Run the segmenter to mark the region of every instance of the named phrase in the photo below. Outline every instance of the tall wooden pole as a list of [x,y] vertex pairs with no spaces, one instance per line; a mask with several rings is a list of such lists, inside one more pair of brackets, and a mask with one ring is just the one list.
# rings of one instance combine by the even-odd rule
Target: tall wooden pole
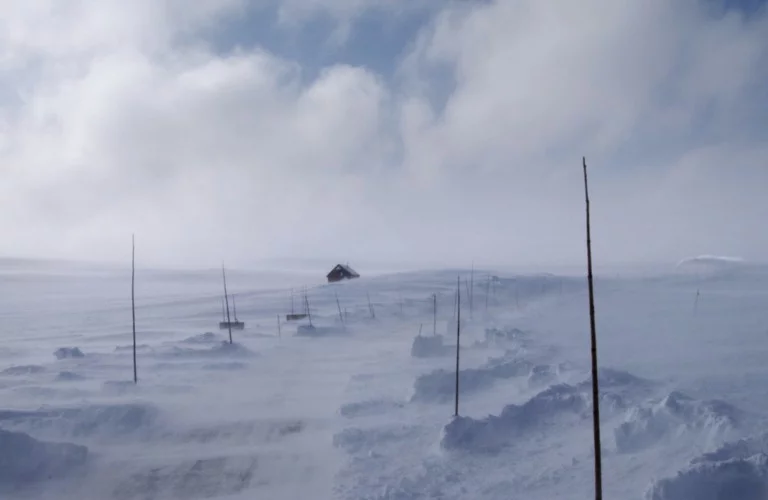
[[137,359],[136,326],[135,303],[135,235],[132,235],[132,270],[131,291],[132,313],[133,346],[133,369],[134,383],[138,384],[137,369]]
[[224,293],[226,308],[227,320],[229,335],[229,343],[231,344],[233,343],[232,334],[232,329],[230,317],[229,302],[227,289],[226,282],[226,277],[225,272],[224,265],[222,262],[222,273],[223,279]]
[[592,388],[593,412],[593,422],[595,473],[595,500],[602,500],[601,446],[600,427],[598,371],[594,295],[591,241],[590,210],[590,206],[588,190],[587,169],[585,157],[583,157],[583,164],[586,210],[587,261],[588,267],[589,312],[590,316],[591,348]]
[[459,412],[459,381],[460,359],[460,321],[461,317],[460,312],[461,312],[460,299],[460,278],[457,278],[457,327],[456,350],[456,364],[455,387],[455,411],[454,416],[458,418]]

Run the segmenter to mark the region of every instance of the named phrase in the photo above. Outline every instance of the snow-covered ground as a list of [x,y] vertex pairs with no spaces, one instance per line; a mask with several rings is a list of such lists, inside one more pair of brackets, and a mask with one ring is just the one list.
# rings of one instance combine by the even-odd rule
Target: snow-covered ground
[[[222,342],[220,271],[137,271],[137,298],[139,385],[132,383],[131,350],[130,269],[10,260],[0,262],[0,498],[9,499],[407,499],[582,499],[591,497],[593,475],[586,282],[582,277],[476,270],[472,311],[466,292],[467,269],[368,276],[339,284],[322,284],[323,272],[229,272],[229,286],[246,329],[234,332],[234,346]],[[681,265],[660,273],[602,273],[596,280],[605,498],[673,500],[768,499],[768,269],[735,261],[706,268],[699,259],[694,272]],[[454,293],[458,274],[462,276],[461,418],[453,419],[455,346]],[[306,284],[315,331],[299,327],[307,321],[285,323],[294,288],[298,310]],[[433,337],[432,293],[438,296],[437,340]],[[488,286],[489,273],[499,278]]]

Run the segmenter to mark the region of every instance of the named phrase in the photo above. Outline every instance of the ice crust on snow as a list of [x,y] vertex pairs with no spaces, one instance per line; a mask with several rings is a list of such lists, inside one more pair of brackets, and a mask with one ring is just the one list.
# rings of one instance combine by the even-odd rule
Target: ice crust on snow
[[57,443],[40,441],[25,433],[8,431],[0,429],[0,492],[4,489],[13,489],[63,476],[85,463],[88,455],[88,450],[85,446],[69,443]]

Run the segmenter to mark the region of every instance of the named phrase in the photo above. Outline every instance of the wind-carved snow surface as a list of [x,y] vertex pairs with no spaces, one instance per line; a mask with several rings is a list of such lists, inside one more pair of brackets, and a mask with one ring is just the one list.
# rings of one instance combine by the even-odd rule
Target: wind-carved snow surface
[[768,498],[768,456],[765,452],[768,442],[765,435],[757,438],[746,439],[724,445],[716,451],[705,454],[691,461],[690,465],[679,472],[675,476],[657,481],[646,493],[646,500],[685,500],[689,499],[714,500],[728,499],[733,500],[760,500]]
[[627,414],[626,419],[614,432],[617,450],[625,453],[637,451],[655,444],[664,439],[677,439],[687,433],[694,433],[707,443],[715,443],[724,439],[736,431],[742,418],[740,410],[722,401],[697,401],[675,390],[659,401],[643,406],[634,407]]
[[[245,330],[222,331],[219,272],[137,272],[137,322],[138,385],[133,380],[130,299],[125,293],[130,270],[86,269],[30,272],[27,265],[0,282],[0,489],[0,498],[12,500],[60,500],[303,499],[509,499],[589,498],[593,494],[592,391],[584,278],[537,274],[516,275],[476,269],[473,301],[462,287],[459,417],[453,417],[455,396],[456,275],[470,279],[470,269],[369,276],[338,284],[324,284],[324,269],[312,275],[227,272]],[[649,276],[596,276],[601,428],[603,432],[603,479],[606,498],[765,500],[768,405],[764,387],[768,376],[768,314],[765,304],[768,271],[727,261],[724,268],[740,271],[681,278],[679,271]],[[292,301],[306,284],[313,320],[284,321]],[[437,335],[432,335],[434,296],[437,302]],[[426,324],[430,333],[413,337]]]

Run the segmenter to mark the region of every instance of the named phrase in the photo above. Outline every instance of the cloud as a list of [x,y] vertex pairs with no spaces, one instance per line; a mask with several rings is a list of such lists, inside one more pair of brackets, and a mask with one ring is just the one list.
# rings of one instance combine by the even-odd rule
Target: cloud
[[[7,76],[1,86],[0,195],[8,209],[0,213],[3,254],[111,259],[124,257],[131,232],[136,232],[149,262],[200,265],[224,259],[243,266],[270,257],[417,261],[439,263],[581,263],[583,222],[580,159],[587,154],[592,174],[597,256],[605,261],[664,259],[674,262],[691,253],[737,254],[754,259],[768,250],[768,239],[756,235],[768,205],[759,189],[768,183],[764,82],[768,80],[768,19],[763,11],[746,17],[738,12],[713,13],[697,1],[599,2],[571,5],[532,1],[420,3],[433,14],[417,30],[392,75],[340,62],[313,74],[301,61],[250,43],[222,53],[212,36],[269,4],[240,0],[189,2],[18,1],[0,6],[0,67]],[[393,4],[320,0],[310,3],[280,2],[286,30],[300,29],[311,17],[324,14],[346,29],[371,9],[391,9]],[[341,37],[338,50],[364,40]]]

